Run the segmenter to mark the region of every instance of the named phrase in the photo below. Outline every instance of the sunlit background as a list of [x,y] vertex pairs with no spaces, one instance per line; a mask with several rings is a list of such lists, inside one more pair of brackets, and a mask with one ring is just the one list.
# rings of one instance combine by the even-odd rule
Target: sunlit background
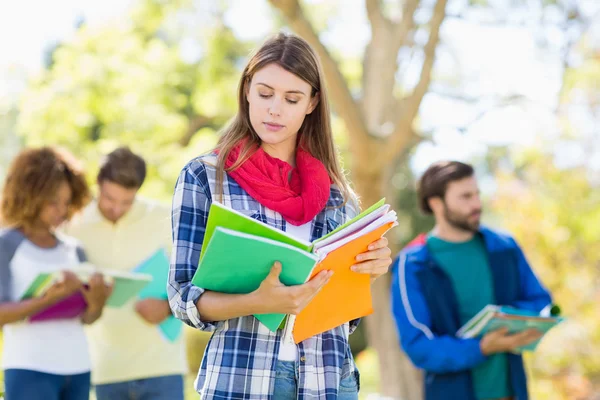
[[[474,163],[486,201],[486,222],[515,234],[538,275],[551,290],[569,320],[549,334],[535,353],[527,355],[532,399],[600,399],[600,189],[600,0],[448,0],[425,95],[416,104],[418,112],[402,132],[396,131],[399,122],[389,118],[409,108],[404,102],[378,119],[366,113],[365,96],[371,102],[365,83],[365,47],[375,39],[378,18],[368,15],[365,0],[300,0],[302,16],[341,72],[351,97],[362,112],[369,137],[383,140],[406,134],[396,153],[382,168],[386,169],[381,193],[392,197],[403,222],[394,246],[396,250],[418,233],[431,227],[432,221],[419,215],[414,202],[414,181],[433,160],[455,159]],[[237,79],[251,49],[272,33],[299,29],[282,11],[290,1],[236,0],[117,0],[22,0],[0,4],[0,183],[13,156],[23,147],[54,143],[65,146],[86,162],[91,183],[100,157],[118,145],[127,144],[147,158],[151,171],[142,193],[169,203],[177,173],[188,160],[215,145],[218,131],[235,112]],[[392,94],[405,100],[422,82],[436,0],[387,0],[376,2],[386,23],[398,25],[407,20],[406,6],[417,4],[407,36],[390,60],[396,63]],[[363,374],[363,399],[399,393],[411,400],[413,391],[390,386],[419,384],[413,380],[382,381],[381,351],[375,351],[376,338],[363,329],[353,345]],[[332,95],[335,135],[351,178],[366,165],[352,150],[352,129],[339,99]],[[197,369],[204,336],[188,331],[191,376]],[[391,373],[403,374],[391,366]]]

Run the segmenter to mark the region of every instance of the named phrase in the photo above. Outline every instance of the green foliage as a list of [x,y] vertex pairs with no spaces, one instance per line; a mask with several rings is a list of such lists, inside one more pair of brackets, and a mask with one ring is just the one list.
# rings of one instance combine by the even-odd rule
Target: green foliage
[[160,31],[167,23],[174,9],[171,3],[147,1],[133,10],[133,17],[99,29],[82,26],[73,40],[62,44],[54,51],[52,66],[32,83],[23,98],[18,123],[18,129],[27,145],[56,144],[66,146],[86,162],[92,182],[95,168],[101,156],[119,145],[128,145],[145,156],[149,164],[148,183],[142,189],[145,194],[165,199],[169,197],[177,174],[186,161],[214,146],[216,139],[215,133],[233,114],[236,107],[237,81],[242,58],[248,53],[249,46],[238,41],[224,24],[216,24],[213,31],[202,41],[202,57],[192,65],[184,62],[176,39]]
[[435,222],[433,217],[424,215],[420,210],[417,199],[416,182],[419,177],[415,177],[409,166],[409,157],[400,157],[403,161],[397,166],[395,175],[392,180],[392,184],[398,189],[395,209],[399,214],[398,240],[397,245],[402,248],[419,234],[429,232],[433,227]]
[[600,361],[595,350],[600,347],[600,322],[597,317],[597,306],[600,296],[597,283],[600,278],[598,258],[600,251],[600,191],[589,182],[587,170],[581,169],[562,170],[555,167],[550,158],[532,152],[524,157],[523,178],[517,178],[513,175],[503,175],[499,177],[500,192],[493,203],[493,209],[501,218],[503,225],[518,239],[535,271],[549,289],[568,321],[549,333],[536,352],[529,357],[533,367],[530,373],[534,376],[532,391],[537,397],[551,400],[569,398],[587,398],[594,382],[600,378]]
[[[65,146],[84,161],[90,182],[94,181],[98,163],[103,155],[120,145],[128,145],[146,159],[149,168],[147,180],[142,189],[143,194],[166,201],[170,200],[177,175],[186,162],[216,145],[217,131],[232,116],[236,109],[238,79],[250,46],[237,40],[231,31],[217,19],[209,26],[201,27],[211,31],[199,36],[199,55],[193,63],[184,62],[178,29],[171,29],[188,1],[170,2],[146,0],[137,3],[131,14],[109,26],[95,29],[83,25],[72,40],[56,47],[52,54],[52,62],[46,71],[32,82],[23,97],[17,122],[24,144],[34,146],[51,144]],[[209,335],[187,333],[190,367],[193,374],[197,371]],[[191,388],[193,379],[187,379],[186,390]]]
[[368,348],[356,356],[355,361],[360,373],[361,386],[359,396],[360,399],[364,399],[369,398],[369,393],[377,393],[379,384],[379,366],[377,353],[374,348]]
[[[538,397],[551,400],[567,398],[580,399],[592,398],[600,392],[600,361],[596,355],[600,342],[600,323],[597,316],[599,298],[600,264],[600,192],[597,178],[588,167],[592,160],[580,159],[582,167],[558,170],[548,157],[533,152],[525,155],[517,167],[523,178],[503,177],[504,194],[495,206],[508,228],[514,231],[523,244],[537,272],[550,289],[568,321],[550,334],[532,357],[533,391]],[[598,138],[585,132],[588,127],[580,120],[571,117],[570,109],[577,110],[574,116],[586,111],[593,113],[600,87],[600,66],[597,49],[593,44],[593,35],[588,34],[581,37],[574,49],[582,59],[578,66],[566,69],[560,98],[565,136],[569,141],[578,141],[589,151],[593,151]]]
[[600,52],[597,46],[597,36],[589,31],[586,35],[582,36],[572,51],[576,57],[580,59],[575,68],[569,68],[565,71],[563,81],[563,88],[560,99],[563,106],[574,105],[580,107],[588,107],[592,108],[598,104],[598,94],[600,91]]
[[195,374],[199,370],[204,352],[209,340],[212,335],[211,333],[203,332],[186,326],[184,329],[185,335],[186,348],[188,349],[187,356],[188,366],[188,370]]
[[[170,198],[177,174],[187,161],[215,145],[218,129],[235,113],[238,78],[251,44],[240,42],[217,16],[209,24],[199,23],[198,32],[183,31],[179,24],[182,13],[189,12],[192,1],[139,0],[130,14],[108,26],[94,28],[82,25],[73,40],[58,45],[52,52],[49,68],[33,81],[23,97],[17,124],[26,145],[58,144],[65,146],[85,161],[91,183],[101,156],[121,144],[129,145],[147,159],[149,166],[148,179],[142,190],[146,195],[165,200]],[[600,323],[597,317],[600,241],[600,191],[591,185],[584,170],[557,170],[546,157],[530,153],[514,168],[520,173],[498,176],[500,192],[491,207],[505,227],[515,234],[540,277],[551,290],[569,321],[551,333],[532,357],[533,398],[556,399],[568,398],[600,377],[600,360],[596,355],[600,342]],[[400,215],[399,239],[395,246],[402,246],[416,234],[430,229],[434,222],[418,213],[412,174],[407,164],[411,154],[405,154],[391,182],[399,192],[394,202]],[[590,57],[580,69],[566,72],[563,101],[569,101],[577,94],[571,89],[583,89],[591,103],[598,90],[598,60]],[[376,353],[370,349],[356,356],[363,378],[363,389],[376,388],[378,379]],[[331,48],[352,93],[361,91],[362,59],[341,59]],[[187,330],[191,373],[197,371],[208,335]],[[305,7],[319,31],[326,29],[330,16],[337,13],[342,3]],[[348,139],[344,134],[343,120],[333,118],[333,129],[343,158],[348,161]],[[193,63],[181,44],[184,36],[191,39],[200,46]],[[360,331],[352,337],[353,352],[357,353],[366,346]],[[468,0],[473,7],[489,7],[488,0]],[[386,13],[393,11],[396,2],[385,1]],[[590,47],[583,41],[582,49]]]

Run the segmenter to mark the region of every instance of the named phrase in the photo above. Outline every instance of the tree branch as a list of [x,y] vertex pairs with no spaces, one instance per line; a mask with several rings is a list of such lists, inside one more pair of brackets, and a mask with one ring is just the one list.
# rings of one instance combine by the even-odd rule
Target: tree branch
[[395,47],[399,49],[402,45],[407,43],[407,38],[409,33],[414,27],[414,15],[417,9],[420,2],[419,0],[406,0],[406,2],[403,9],[401,21],[395,24],[393,35],[395,39],[396,43]]
[[179,141],[180,145],[184,147],[188,146],[192,139],[199,129],[205,127],[209,127],[214,126],[215,120],[201,115],[196,115],[191,117],[189,121],[188,126],[184,134]]
[[371,26],[385,26],[390,24],[390,22],[384,15],[381,9],[380,0],[366,0],[366,6],[367,16],[370,22]]
[[417,114],[422,101],[430,85],[433,65],[435,60],[435,54],[436,48],[439,42],[439,34],[441,25],[445,17],[445,12],[447,0],[438,0],[434,8],[434,11],[430,21],[430,31],[428,40],[423,49],[424,55],[424,59],[419,80],[412,93],[400,102],[400,114],[395,126],[395,130],[390,138],[383,156],[387,162],[394,158],[402,151],[412,138],[412,133],[411,125]]
[[289,25],[295,32],[309,43],[320,57],[327,80],[327,85],[337,113],[342,118],[349,133],[351,142],[369,140],[368,133],[360,111],[349,90],[347,84],[338,67],[337,63],[332,57],[320,40],[317,34],[304,14],[297,0],[269,0],[269,2],[283,14],[287,20]]

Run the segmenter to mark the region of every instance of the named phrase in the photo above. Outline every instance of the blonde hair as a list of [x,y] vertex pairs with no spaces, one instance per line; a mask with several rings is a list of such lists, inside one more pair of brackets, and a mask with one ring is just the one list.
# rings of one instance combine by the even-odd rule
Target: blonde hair
[[[319,100],[314,110],[306,116],[298,134],[298,139],[302,141],[303,147],[314,157],[323,163],[330,177],[340,190],[345,203],[351,198],[355,198],[338,160],[338,155],[334,145],[330,117],[329,103],[321,65],[318,57],[308,43],[300,37],[291,34],[279,33],[269,39],[253,54],[243,72],[238,87],[238,111],[236,115],[223,131],[217,146],[219,151],[216,168],[217,175],[216,188],[220,196],[223,192],[223,174],[236,169],[246,161],[261,144],[261,140],[252,127],[249,114],[249,107],[246,97],[248,87],[255,73],[269,64],[274,63],[297,76],[311,85],[311,98],[319,95]],[[236,163],[229,168],[225,169],[225,161],[233,148],[245,139],[245,144]]]

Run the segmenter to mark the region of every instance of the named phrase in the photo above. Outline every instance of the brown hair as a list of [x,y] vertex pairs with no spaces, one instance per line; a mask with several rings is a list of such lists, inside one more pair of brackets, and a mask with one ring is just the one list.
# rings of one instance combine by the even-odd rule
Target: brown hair
[[28,228],[34,225],[44,207],[53,197],[62,183],[67,182],[72,191],[71,203],[68,210],[67,219],[86,205],[91,197],[82,168],[72,154],[63,149],[48,147],[26,149],[19,153],[10,166],[3,189],[0,212],[3,225]]
[[472,166],[458,161],[441,161],[433,164],[428,168],[422,176],[418,184],[417,191],[419,206],[422,212],[429,215],[434,214],[429,204],[429,198],[438,197],[444,199],[448,186],[452,182],[460,180],[474,175],[474,170]]
[[[238,112],[229,124],[223,131],[217,146],[219,153],[217,164],[217,190],[221,195],[223,191],[223,172],[236,169],[252,155],[253,150],[258,148],[261,142],[259,137],[252,127],[249,114],[249,106],[246,99],[247,88],[256,72],[269,64],[274,63],[297,76],[311,85],[311,97],[319,96],[319,100],[314,110],[306,116],[298,135],[307,151],[324,164],[332,180],[339,187],[345,202],[354,196],[341,167],[338,160],[338,155],[334,145],[330,119],[329,103],[324,80],[324,76],[319,59],[308,43],[298,36],[283,33],[279,33],[266,41],[251,57],[242,74],[238,88]],[[231,150],[243,140],[247,140],[236,163],[229,169],[225,169],[224,164]]]
[[98,184],[105,180],[115,183],[128,189],[139,189],[144,182],[146,175],[146,163],[142,157],[134,153],[127,147],[119,147],[104,157],[101,163],[97,178]]

